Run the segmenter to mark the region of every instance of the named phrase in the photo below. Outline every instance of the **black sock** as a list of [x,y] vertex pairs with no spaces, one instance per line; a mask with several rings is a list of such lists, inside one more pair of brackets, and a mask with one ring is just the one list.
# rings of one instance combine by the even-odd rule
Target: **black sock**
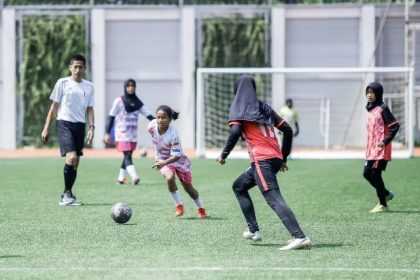
[[65,164],[64,169],[64,179],[65,187],[64,192],[69,192],[71,193],[72,188],[75,181],[77,172],[76,171],[72,165]]

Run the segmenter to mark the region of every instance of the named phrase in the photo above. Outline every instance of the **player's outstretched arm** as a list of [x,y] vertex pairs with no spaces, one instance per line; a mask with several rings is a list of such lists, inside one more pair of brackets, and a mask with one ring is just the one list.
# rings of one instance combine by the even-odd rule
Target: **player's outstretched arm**
[[225,161],[228,156],[235,146],[242,134],[242,129],[241,125],[237,124],[235,124],[230,127],[229,135],[225,146],[222,152],[217,159],[217,160],[221,165],[225,164],[226,161]]

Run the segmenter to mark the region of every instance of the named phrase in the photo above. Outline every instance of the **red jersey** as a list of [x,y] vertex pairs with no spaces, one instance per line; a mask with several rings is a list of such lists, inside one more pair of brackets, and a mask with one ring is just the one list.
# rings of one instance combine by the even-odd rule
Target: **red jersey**
[[[250,159],[252,162],[272,158],[277,158],[284,159],[280,149],[277,138],[275,134],[274,127],[267,125],[251,121],[233,121],[228,124],[231,125],[241,125],[242,127],[243,137],[245,140]],[[280,127],[284,122],[284,120],[280,120],[282,121],[275,127]]]
[[[382,106],[378,106],[369,111],[368,110],[367,127],[367,137],[366,160],[391,160],[391,153],[392,147],[391,141],[386,145],[384,149],[379,149],[378,144],[386,139],[390,132],[390,128],[396,124],[398,124],[398,122],[392,115],[387,107]],[[387,120],[388,121],[384,120],[384,113]]]

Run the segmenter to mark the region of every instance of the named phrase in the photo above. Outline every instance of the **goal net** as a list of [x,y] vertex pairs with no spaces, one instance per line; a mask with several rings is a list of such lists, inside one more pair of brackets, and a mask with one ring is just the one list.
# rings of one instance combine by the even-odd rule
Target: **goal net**
[[[384,100],[400,123],[400,129],[393,142],[393,157],[412,157],[413,151],[414,114],[413,73],[413,68],[397,67],[379,67],[377,68],[198,68],[197,73],[197,126],[196,143],[198,155],[211,158],[217,157],[226,143],[229,129],[227,124],[230,105],[234,96],[233,89],[234,81],[242,74],[252,75],[256,81],[257,95],[260,100],[270,104],[278,113],[288,98],[292,99],[294,107],[299,112],[299,135],[293,139],[292,158],[363,158],[366,144],[366,121],[367,113],[365,107],[366,103],[365,90],[367,85],[373,81],[380,82],[384,88]],[[243,143],[239,143],[232,153],[231,157],[247,157]],[[293,123],[289,124],[295,129]]]

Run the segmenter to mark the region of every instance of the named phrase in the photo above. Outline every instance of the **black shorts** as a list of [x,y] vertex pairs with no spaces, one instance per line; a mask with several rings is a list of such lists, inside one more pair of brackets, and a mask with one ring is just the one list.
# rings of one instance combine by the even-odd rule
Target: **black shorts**
[[83,155],[84,142],[85,134],[85,123],[78,122],[76,123],[61,120],[57,120],[57,136],[59,141],[61,156],[65,156],[69,152],[75,152],[79,156]]
[[389,161],[383,160],[366,160],[364,164],[365,166],[366,167],[371,169],[375,168],[374,169],[385,171],[387,166],[387,162]]

